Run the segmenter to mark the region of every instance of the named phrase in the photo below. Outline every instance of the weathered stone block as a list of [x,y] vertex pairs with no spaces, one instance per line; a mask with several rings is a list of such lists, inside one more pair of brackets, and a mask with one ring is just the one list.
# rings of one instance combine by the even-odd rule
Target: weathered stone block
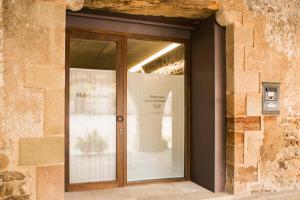
[[234,174],[234,165],[226,163],[226,184],[233,184]]
[[227,34],[231,34],[226,37],[227,41],[226,42],[227,46],[253,46],[253,27],[251,26],[246,26],[235,24],[233,24],[228,27],[228,29]]
[[25,87],[36,88],[42,88],[50,90],[63,90],[65,86],[65,70],[63,69],[53,69],[33,68],[26,68],[25,70],[24,79],[24,83]]
[[161,16],[163,15],[167,17],[174,17],[195,18],[199,19],[200,18],[205,18],[212,15],[218,10],[219,10],[221,6],[220,2],[215,0],[211,0],[207,2],[191,0],[183,0],[161,1],[146,0],[144,1],[130,1],[126,2],[122,0],[112,1],[103,1],[85,0],[84,6],[89,8],[96,9],[94,8],[108,10],[115,12],[144,15]]
[[259,16],[255,16],[255,20],[256,20],[254,24],[253,23],[254,35],[254,46],[268,47],[269,45],[269,44],[266,39],[265,29],[266,27],[266,16],[264,15],[257,15]]
[[251,116],[247,117],[243,117],[231,118],[227,118],[227,130],[242,131],[260,130],[261,126],[261,117],[259,116]]
[[65,66],[65,28],[63,27],[64,28],[59,28],[51,29],[49,33],[49,38],[51,42],[49,44],[49,61],[51,65],[53,65],[57,67],[64,68]]
[[260,148],[262,144],[263,138],[263,133],[260,131],[247,131],[245,132],[244,151],[244,162],[245,166],[250,166],[257,167],[257,164],[260,159]]
[[229,24],[226,28],[226,44],[227,50],[229,47],[233,47],[234,45],[234,28],[235,28],[233,23],[231,24]]
[[8,96],[8,102],[9,106],[7,108],[7,118],[6,125],[7,131],[11,134],[27,136],[43,136],[43,118],[44,118],[43,114],[44,98],[43,94],[43,90],[39,89],[29,88],[24,89],[19,89],[10,91],[10,92],[15,91],[14,94],[10,93],[12,96]]
[[244,194],[246,189],[246,185],[245,183],[235,182],[234,181],[233,188],[234,186],[233,190],[233,194],[235,195]]
[[230,183],[226,182],[226,189],[225,187],[226,192],[230,194],[234,194],[234,188],[233,184],[228,184]]
[[216,14],[216,19],[219,24],[223,26],[228,26],[233,23],[238,24],[242,24],[242,12],[240,11],[229,10],[221,9],[223,10],[219,10]]
[[229,10],[233,10],[242,11],[242,1],[230,0],[224,0],[223,3],[223,5],[222,5],[224,9]]
[[289,66],[288,61],[286,56],[277,52],[273,50],[268,50],[269,58],[268,62],[265,64],[263,68],[261,68],[261,81],[264,82],[280,82],[284,81]]
[[258,116],[262,114],[262,94],[260,93],[247,93],[247,116]]
[[236,167],[235,170],[235,181],[242,183],[248,182],[257,181],[258,178],[257,169],[256,167],[251,166],[249,167]]
[[244,70],[244,68],[245,48],[244,46],[229,46],[231,47],[227,47],[226,52],[226,61],[227,69],[240,70]]
[[55,28],[60,27],[58,28],[63,28],[65,27],[66,9],[65,5],[62,3],[59,4],[58,1],[38,1],[35,5],[36,17],[37,23],[41,26],[45,26],[49,28]]
[[38,167],[37,170],[37,199],[40,200],[63,200],[64,198],[64,166],[62,165],[55,165],[57,166],[52,166]]
[[43,164],[62,163],[64,162],[64,138],[62,137],[46,137],[44,138],[20,138],[19,143],[19,164],[22,165],[39,165]]
[[234,70],[232,69],[228,69],[230,68],[226,67],[226,93],[234,93]]
[[226,145],[226,162],[230,164],[238,165],[239,164],[243,164],[244,160],[244,149],[243,145]]
[[244,143],[244,131],[227,131],[226,140],[226,144],[233,145],[243,145]]
[[64,109],[65,103],[64,99],[65,93],[64,91],[50,91],[46,90],[45,93],[45,117],[44,122],[45,120],[45,127],[44,125],[46,135],[63,135],[64,133],[64,128],[65,116]]
[[27,187],[25,177],[25,175],[18,171],[4,171],[0,173],[0,199],[3,200],[13,200],[11,199],[18,200],[29,200],[30,196],[31,195],[28,195],[26,190],[25,187]]
[[254,13],[250,11],[246,1],[244,1],[243,6],[243,25],[251,26],[251,25],[255,24],[255,19],[254,15],[255,15]]
[[0,169],[1,171],[6,169],[7,168],[9,164],[9,160],[7,156],[4,154],[0,154]]
[[246,95],[243,93],[235,93],[234,96],[234,115],[235,117],[239,116],[243,116],[246,115]]
[[269,56],[268,52],[266,48],[249,47],[245,47],[245,68],[246,70],[259,71],[265,67],[267,65],[268,65],[269,60]]
[[235,71],[234,78],[234,91],[237,92],[259,92],[260,82],[260,77],[259,72],[255,71]]
[[284,143],[282,136],[280,133],[280,130],[277,123],[277,116],[265,116],[263,117],[264,123],[264,133],[263,144],[260,150],[261,157],[262,161],[270,160],[272,161],[276,159],[276,156],[279,150],[283,147]]

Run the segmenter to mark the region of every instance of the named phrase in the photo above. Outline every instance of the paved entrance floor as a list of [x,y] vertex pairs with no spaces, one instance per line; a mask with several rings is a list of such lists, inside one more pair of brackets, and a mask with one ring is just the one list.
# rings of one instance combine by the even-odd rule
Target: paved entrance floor
[[226,193],[219,193],[215,194],[191,182],[185,182],[167,183],[159,184],[155,184],[134,186],[130,186],[123,188],[109,189],[93,191],[85,192],[73,192],[65,194],[65,200],[253,200],[251,199],[260,200],[300,200],[300,190],[296,191],[260,194],[257,194],[245,196],[233,196]]

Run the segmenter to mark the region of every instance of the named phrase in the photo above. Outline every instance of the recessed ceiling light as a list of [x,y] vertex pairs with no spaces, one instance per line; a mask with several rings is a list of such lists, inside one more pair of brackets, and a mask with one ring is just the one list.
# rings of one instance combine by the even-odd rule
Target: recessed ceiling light
[[129,69],[129,72],[136,72],[142,69],[142,67],[154,60],[171,51],[181,45],[182,44],[177,43],[173,43],[171,44],[165,48],[156,53],[143,61],[139,63],[133,67]]

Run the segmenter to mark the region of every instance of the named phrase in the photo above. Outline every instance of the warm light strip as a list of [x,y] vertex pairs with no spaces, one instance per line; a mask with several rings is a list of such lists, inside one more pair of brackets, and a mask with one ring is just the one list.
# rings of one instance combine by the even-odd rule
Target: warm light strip
[[142,69],[143,66],[158,58],[163,55],[171,51],[181,45],[182,44],[177,43],[173,43],[170,45],[158,52],[141,62],[130,69],[129,68],[129,72],[136,72]]

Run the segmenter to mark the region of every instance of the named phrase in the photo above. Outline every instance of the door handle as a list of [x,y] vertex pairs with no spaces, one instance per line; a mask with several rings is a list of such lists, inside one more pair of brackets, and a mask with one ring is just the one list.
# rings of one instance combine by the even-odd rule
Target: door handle
[[117,122],[123,122],[124,121],[124,117],[122,115],[118,115],[120,116],[117,116]]

